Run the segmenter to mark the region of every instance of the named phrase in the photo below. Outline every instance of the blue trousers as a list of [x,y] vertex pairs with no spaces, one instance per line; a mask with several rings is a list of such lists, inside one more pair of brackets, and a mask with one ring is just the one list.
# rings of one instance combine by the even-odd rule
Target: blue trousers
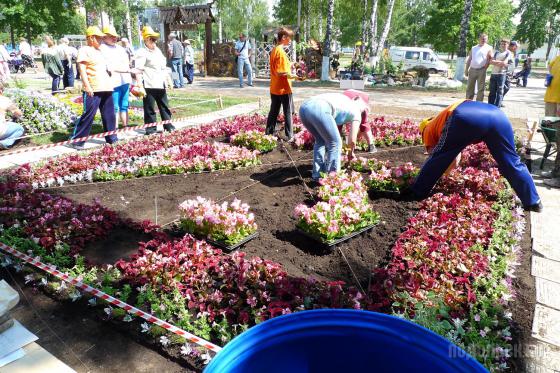
[[63,82],[63,86],[64,88],[69,87],[74,87],[74,76],[73,65],[71,61],[66,60],[62,60],[62,65],[64,69]]
[[24,131],[22,126],[16,123],[9,121],[5,123],[6,129],[4,133],[0,138],[0,149],[6,149],[10,147],[14,144],[15,140],[23,135]]
[[49,74],[52,79],[51,90],[55,95],[58,90],[59,90],[59,86],[61,78],[61,76],[50,73]]
[[[95,92],[93,97],[88,96],[84,91],[83,96],[83,113],[82,115],[76,124],[73,134],[71,138],[74,139],[88,136],[90,133],[94,118],[98,108],[101,112],[101,116],[104,130],[106,132],[115,130],[116,126],[116,121],[113,97],[111,92]],[[107,143],[111,144],[118,141],[117,135],[111,135],[105,137]],[[85,142],[77,142],[76,145],[83,145]]]
[[187,62],[184,65],[183,70],[185,78],[186,77],[189,84],[192,84],[194,77],[194,65]]
[[504,88],[506,80],[506,74],[491,74],[490,81],[490,87],[488,99],[488,103],[496,106],[500,107],[503,100],[504,94]]
[[311,99],[302,105],[299,112],[301,121],[306,129],[314,136],[315,140],[313,155],[312,179],[318,180],[322,173],[336,172],[340,170],[340,158],[342,145],[342,141],[332,111],[331,105],[326,101],[319,99]]
[[[183,63],[181,58],[175,58],[171,59],[171,64],[173,75],[173,84],[174,88],[183,88],[184,86],[183,72],[182,67]],[[177,78],[174,77],[177,75]]]
[[415,194],[420,197],[427,197],[433,187],[458,154],[468,145],[482,141],[486,144],[490,152],[497,163],[500,172],[508,181],[522,202],[525,207],[538,203],[540,199],[532,178],[526,167],[521,161],[515,149],[513,129],[507,117],[498,107],[480,102],[466,101],[456,108],[444,128],[439,141],[428,159],[423,166],[412,188]]
[[243,71],[244,67],[246,69],[248,85],[252,86],[252,68],[249,60],[244,58],[239,57],[238,60],[238,74],[240,86],[243,87]]

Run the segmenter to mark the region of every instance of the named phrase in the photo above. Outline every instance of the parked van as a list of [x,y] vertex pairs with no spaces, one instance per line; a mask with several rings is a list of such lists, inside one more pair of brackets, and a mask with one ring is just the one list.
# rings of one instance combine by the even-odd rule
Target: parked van
[[447,75],[449,69],[447,64],[439,59],[439,57],[429,48],[392,46],[389,51],[393,63],[398,64],[402,61],[405,70],[411,69],[417,66],[422,66],[428,69],[432,73],[442,73]]

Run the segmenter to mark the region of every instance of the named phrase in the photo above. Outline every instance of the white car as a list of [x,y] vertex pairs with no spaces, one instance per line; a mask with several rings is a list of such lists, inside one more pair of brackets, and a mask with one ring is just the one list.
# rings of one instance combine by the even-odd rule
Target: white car
[[422,66],[428,69],[432,73],[440,73],[447,75],[449,68],[447,64],[439,59],[439,58],[430,48],[414,47],[408,47],[394,46],[389,49],[389,53],[393,63],[398,64],[402,61],[404,69],[407,70],[411,69],[417,66]]

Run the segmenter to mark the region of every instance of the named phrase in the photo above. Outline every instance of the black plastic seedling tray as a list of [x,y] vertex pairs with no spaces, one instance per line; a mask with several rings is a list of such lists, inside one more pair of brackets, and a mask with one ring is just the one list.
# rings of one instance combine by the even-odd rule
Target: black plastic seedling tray
[[204,238],[208,243],[221,249],[228,252],[231,252],[239,248],[258,236],[258,232],[255,232],[234,245],[228,245],[224,243],[219,241],[215,241],[208,238]]
[[329,248],[334,248],[338,245],[345,242],[350,240],[362,234],[365,234],[372,230],[377,224],[373,224],[365,227],[346,236],[332,241],[326,241],[321,238],[311,234],[299,228],[296,229],[305,236]]

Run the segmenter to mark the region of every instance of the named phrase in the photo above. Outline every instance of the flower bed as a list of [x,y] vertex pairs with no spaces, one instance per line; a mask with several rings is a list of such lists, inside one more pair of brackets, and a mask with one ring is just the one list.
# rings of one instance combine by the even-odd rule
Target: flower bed
[[419,169],[409,162],[402,165],[392,167],[383,165],[380,168],[372,170],[366,181],[366,185],[372,190],[378,192],[402,192],[408,189],[413,183],[415,178],[419,172]]
[[22,111],[23,115],[21,124],[27,134],[35,134],[53,131],[67,128],[72,125],[76,117],[71,108],[71,107],[59,101],[51,95],[45,95],[35,91],[26,91],[15,89],[6,91],[6,95],[10,97],[18,107]]
[[[188,128],[168,134],[155,135],[110,146],[105,146],[87,153],[73,154],[49,159],[44,162],[33,165],[26,164],[14,170],[11,174],[18,180],[31,183],[37,187],[41,187],[85,180],[93,181],[93,170],[105,168],[109,165],[128,164],[139,158],[152,156],[158,152],[164,152],[170,148],[193,143],[210,138],[228,137],[237,133],[242,130],[254,130],[262,127],[263,117],[259,115],[239,116],[232,120],[219,120],[207,125],[196,128]],[[171,154],[176,150],[170,150]]]
[[257,231],[254,214],[249,212],[249,205],[242,203],[239,199],[235,199],[229,204],[225,202],[218,204],[208,199],[199,196],[195,199],[190,199],[185,201],[178,206],[181,212],[181,225],[188,233],[204,236],[212,240],[231,246],[236,244]]
[[324,242],[328,243],[348,235],[379,222],[379,214],[374,211],[368,201],[367,193],[361,175],[353,172],[349,175],[342,173],[332,173],[321,179],[318,196],[322,200],[311,207],[301,204],[295,207],[295,215],[298,220],[297,227]]
[[277,139],[275,136],[267,135],[259,131],[255,130],[249,131],[243,131],[233,135],[230,138],[230,142],[235,145],[240,146],[247,148],[251,150],[256,150],[262,153],[269,152],[276,148],[277,144]]

